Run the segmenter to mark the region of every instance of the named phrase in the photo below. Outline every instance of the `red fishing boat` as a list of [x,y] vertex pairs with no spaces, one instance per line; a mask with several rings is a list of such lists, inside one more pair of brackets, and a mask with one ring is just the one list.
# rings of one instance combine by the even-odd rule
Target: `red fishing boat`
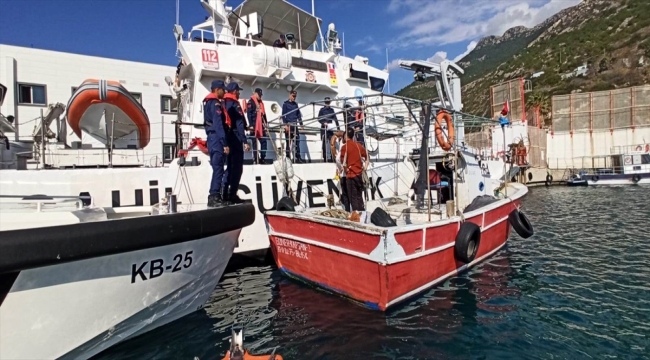
[[[519,209],[520,202],[528,190],[524,184],[506,182],[519,170],[515,165],[499,179],[493,178],[489,170],[474,153],[455,145],[451,118],[457,119],[466,115],[457,111],[421,102],[421,112],[424,124],[409,110],[420,128],[421,148],[410,155],[411,162],[417,169],[417,178],[409,193],[367,202],[366,213],[351,214],[339,209],[300,209],[289,196],[281,199],[275,210],[265,214],[272,250],[278,268],[287,275],[305,281],[318,287],[353,299],[372,309],[384,310],[424,291],[484,260],[494,254],[505,245],[512,228],[524,239],[533,235],[532,225]],[[435,133],[441,148],[430,153],[428,144],[432,122],[436,122]],[[404,182],[411,170],[401,164],[393,179]],[[440,125],[444,119],[448,123],[444,135]],[[466,126],[468,119],[453,122]],[[376,131],[376,140],[380,140],[383,135]],[[434,194],[437,204],[432,204]]]

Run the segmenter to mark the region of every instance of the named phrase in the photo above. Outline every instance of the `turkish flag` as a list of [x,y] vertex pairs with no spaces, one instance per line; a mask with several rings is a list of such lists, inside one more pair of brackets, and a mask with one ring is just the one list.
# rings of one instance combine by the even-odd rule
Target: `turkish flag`
[[509,111],[509,98],[504,104],[504,106],[501,112],[501,115],[505,116],[508,115]]

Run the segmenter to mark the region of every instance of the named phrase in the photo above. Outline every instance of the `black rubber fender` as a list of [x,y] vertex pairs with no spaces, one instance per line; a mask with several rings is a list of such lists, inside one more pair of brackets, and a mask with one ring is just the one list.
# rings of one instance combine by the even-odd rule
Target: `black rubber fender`
[[546,178],[546,182],[550,182],[549,183],[553,181],[553,176],[551,174],[547,174]]
[[479,226],[470,222],[463,222],[461,225],[456,237],[454,251],[456,258],[466,264],[472,262],[477,254],[480,243],[481,235],[481,230]]
[[642,178],[638,175],[634,175],[632,178],[633,182],[638,183],[641,179]]
[[371,223],[377,226],[384,227],[392,227],[397,226],[396,222],[391,217],[388,213],[381,208],[378,207],[372,212],[371,217]]
[[515,209],[509,214],[508,219],[509,223],[510,223],[517,234],[524,239],[528,238],[534,234],[534,230],[532,225],[528,219],[525,214],[517,209]]
[[599,177],[597,176],[592,176],[591,180],[595,182],[597,182],[599,179]]
[[295,211],[295,208],[297,205],[293,199],[290,197],[286,196],[281,198],[278,202],[276,206],[276,210],[279,211],[284,211],[291,212]]

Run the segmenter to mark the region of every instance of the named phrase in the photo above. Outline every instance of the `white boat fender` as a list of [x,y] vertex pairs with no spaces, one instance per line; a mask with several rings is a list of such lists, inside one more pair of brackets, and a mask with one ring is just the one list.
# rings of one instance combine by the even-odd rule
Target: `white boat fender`
[[286,183],[290,181],[293,177],[294,173],[291,160],[287,157],[281,157],[273,162],[274,168],[277,176],[280,183]]
[[466,264],[471,263],[474,259],[477,253],[480,244],[481,236],[481,230],[479,226],[471,222],[463,222],[461,224],[455,240],[454,254],[456,258]]
[[524,213],[517,209],[515,209],[509,214],[508,218],[509,222],[512,226],[519,236],[525,239],[528,238],[534,234],[534,230],[532,225]]

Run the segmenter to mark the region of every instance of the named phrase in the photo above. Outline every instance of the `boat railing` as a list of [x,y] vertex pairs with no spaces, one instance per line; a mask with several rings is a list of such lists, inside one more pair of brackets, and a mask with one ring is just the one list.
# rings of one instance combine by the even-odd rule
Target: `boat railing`
[[88,195],[72,196],[61,196],[39,195],[0,195],[0,204],[36,204],[36,212],[42,212],[45,205],[56,204],[54,205],[75,204],[77,209],[81,209],[85,206],[92,206],[93,202],[92,197]]
[[227,45],[234,45],[250,47],[254,47],[264,43],[261,41],[250,38],[244,38],[232,35],[225,34],[221,34],[215,35],[214,31],[208,30],[198,29],[194,29],[187,35],[186,41],[194,42],[213,43]]
[[627,154],[648,153],[650,150],[650,144],[633,144],[635,145],[613,146],[610,149],[610,154]]

